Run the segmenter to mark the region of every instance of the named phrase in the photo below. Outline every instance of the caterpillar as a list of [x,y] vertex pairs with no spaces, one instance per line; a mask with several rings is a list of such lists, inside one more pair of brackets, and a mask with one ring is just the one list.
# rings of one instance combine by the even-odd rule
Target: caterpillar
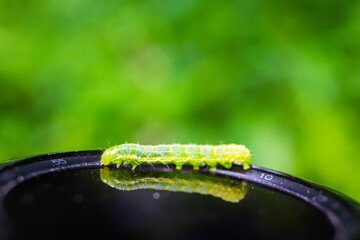
[[100,170],[100,177],[103,182],[108,185],[119,190],[128,191],[144,189],[165,190],[174,192],[197,193],[204,195],[210,195],[221,199],[228,202],[236,203],[243,199],[247,192],[247,182],[243,180],[236,184],[228,178],[221,178],[214,175],[203,175],[194,172],[190,174],[188,174],[176,171],[172,172],[150,171],[130,171],[126,169],[119,169],[111,170],[106,167]]
[[181,169],[185,163],[190,163],[196,171],[198,170],[200,165],[203,163],[207,164],[212,170],[216,168],[217,164],[220,164],[226,168],[231,168],[233,163],[234,162],[241,163],[244,170],[250,169],[251,157],[250,151],[243,145],[236,145],[236,144],[212,146],[213,145],[182,145],[178,144],[168,145],[159,145],[155,146],[151,145],[129,144],[121,144],[123,145],[118,145],[105,150],[102,155],[101,162],[104,165],[108,165],[111,161],[119,166],[122,162],[125,164],[131,164],[134,170],[139,165],[143,163],[152,164],[175,164],[177,169]]

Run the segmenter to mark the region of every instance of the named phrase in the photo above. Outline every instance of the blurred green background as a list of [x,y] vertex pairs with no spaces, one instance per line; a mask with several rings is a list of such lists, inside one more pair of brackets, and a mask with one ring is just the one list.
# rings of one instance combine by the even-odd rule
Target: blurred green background
[[254,164],[282,171],[328,186],[360,200],[360,125],[360,2],[348,0],[340,1],[285,0],[277,1],[232,1],[198,0],[164,1],[157,0],[139,1],[49,0],[31,1],[1,0],[0,8],[0,161],[51,152],[93,149],[102,149],[127,142],[138,142],[144,144],[175,143],[219,144],[224,143],[246,144],[254,154]]

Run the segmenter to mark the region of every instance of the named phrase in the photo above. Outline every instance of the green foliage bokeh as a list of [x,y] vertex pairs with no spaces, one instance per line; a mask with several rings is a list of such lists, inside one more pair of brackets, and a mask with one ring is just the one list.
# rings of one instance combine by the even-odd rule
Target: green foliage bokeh
[[165,1],[158,0],[144,1],[43,0],[37,1],[2,0],[0,7],[0,161],[43,153],[91,149],[100,149],[127,142],[139,142],[143,144],[176,143],[218,144],[223,143],[246,144],[255,155],[253,163],[302,177],[333,188],[360,201],[360,163],[358,154],[360,145],[360,1],[314,1],[306,0],[284,1],[231,1],[199,0]]

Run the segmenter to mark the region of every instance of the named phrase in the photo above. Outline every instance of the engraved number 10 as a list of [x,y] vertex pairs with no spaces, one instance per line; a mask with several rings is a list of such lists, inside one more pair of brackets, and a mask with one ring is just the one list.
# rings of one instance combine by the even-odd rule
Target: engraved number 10
[[262,173],[260,177],[261,180],[262,178],[269,181],[273,179],[273,175],[267,174]]

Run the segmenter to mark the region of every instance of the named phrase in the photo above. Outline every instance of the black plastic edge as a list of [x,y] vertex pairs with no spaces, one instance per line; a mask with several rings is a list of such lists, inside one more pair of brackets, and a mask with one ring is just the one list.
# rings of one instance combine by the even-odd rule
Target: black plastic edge
[[[359,204],[347,197],[343,195],[305,180],[272,170],[253,165],[250,170],[243,170],[241,165],[235,164],[230,170],[220,167],[212,172],[233,178],[247,180],[265,187],[291,196],[306,202],[323,212],[328,218],[334,227],[335,231],[335,239],[360,239],[360,233]],[[99,150],[93,151],[83,151],[67,152],[48,154],[32,157],[3,165],[0,169],[0,200],[2,200],[11,189],[22,182],[37,176],[54,172],[82,169],[97,169],[101,168],[100,158],[103,151]],[[171,164],[167,166],[157,164],[151,165],[143,164],[139,166],[143,169],[163,171],[175,170],[175,166]],[[211,172],[206,166],[198,171],[205,172]],[[191,166],[184,166],[184,169],[192,170]],[[116,167],[113,163],[110,167]],[[122,165],[121,167],[130,167]]]

